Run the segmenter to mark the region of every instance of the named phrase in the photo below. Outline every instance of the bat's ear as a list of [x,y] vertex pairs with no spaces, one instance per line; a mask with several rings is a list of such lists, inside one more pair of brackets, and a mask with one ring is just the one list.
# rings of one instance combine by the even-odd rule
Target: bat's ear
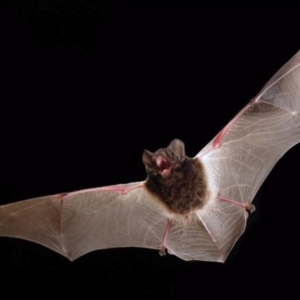
[[169,144],[168,149],[170,149],[173,153],[177,154],[180,158],[184,158],[185,156],[185,147],[184,143],[180,140],[179,139],[175,139]]
[[144,150],[142,158],[143,162],[145,166],[150,166],[151,164],[153,153],[149,152],[151,151],[145,150]]

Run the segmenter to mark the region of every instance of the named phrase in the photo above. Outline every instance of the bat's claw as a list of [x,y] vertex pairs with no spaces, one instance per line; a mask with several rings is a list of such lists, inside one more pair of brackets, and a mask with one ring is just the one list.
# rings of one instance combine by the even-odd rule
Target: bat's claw
[[160,257],[161,256],[165,256],[167,253],[166,252],[166,248],[164,247],[162,247],[159,252]]
[[254,212],[256,208],[255,207],[253,204],[250,204],[246,206],[246,210],[250,213]]

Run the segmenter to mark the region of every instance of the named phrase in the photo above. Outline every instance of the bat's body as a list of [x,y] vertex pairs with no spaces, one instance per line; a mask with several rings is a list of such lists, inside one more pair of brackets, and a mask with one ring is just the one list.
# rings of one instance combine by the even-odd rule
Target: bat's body
[[98,249],[118,247],[141,247],[159,249],[161,254],[165,254],[165,249],[185,260],[203,260],[224,262],[236,241],[244,231],[248,215],[254,208],[251,203],[260,186],[275,164],[285,152],[300,141],[300,51],[286,65],[281,68],[254,99],[232,119],[218,135],[194,158],[190,158],[185,155],[184,144],[176,139],[166,148],[160,149],[153,154],[144,150],[143,159],[148,177],[142,182],[98,188],[32,199],[0,207],[0,236],[18,237],[39,243],[73,260],[88,252]]

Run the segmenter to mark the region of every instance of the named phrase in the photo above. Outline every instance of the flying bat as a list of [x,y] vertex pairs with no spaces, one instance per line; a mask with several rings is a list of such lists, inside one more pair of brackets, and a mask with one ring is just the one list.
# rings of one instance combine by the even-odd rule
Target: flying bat
[[185,260],[196,260],[224,262],[237,240],[244,232],[248,216],[255,208],[251,202],[266,177],[283,154],[300,141],[300,51],[281,68],[252,100],[193,158],[186,156],[184,143],[177,139],[173,140],[168,147],[160,149],[153,153],[145,150],[142,155],[142,160],[145,166],[147,177],[145,181],[89,189],[36,198],[0,206],[0,236],[20,238],[41,244],[72,260],[94,250],[119,247],[139,247],[157,249],[162,256],[167,252]]

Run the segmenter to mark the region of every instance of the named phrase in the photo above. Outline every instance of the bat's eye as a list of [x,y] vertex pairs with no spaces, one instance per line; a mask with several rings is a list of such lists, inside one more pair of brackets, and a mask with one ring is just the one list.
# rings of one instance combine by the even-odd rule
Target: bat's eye
[[173,161],[176,161],[177,158],[175,157],[177,156],[172,150],[168,149],[167,148],[167,153],[169,158]]
[[180,159],[180,155],[177,154],[172,151],[173,150],[167,149],[167,153],[170,160],[174,163],[175,163],[179,162],[181,158]]
[[173,157],[174,161],[176,162],[180,161],[180,156],[178,154],[174,154]]

